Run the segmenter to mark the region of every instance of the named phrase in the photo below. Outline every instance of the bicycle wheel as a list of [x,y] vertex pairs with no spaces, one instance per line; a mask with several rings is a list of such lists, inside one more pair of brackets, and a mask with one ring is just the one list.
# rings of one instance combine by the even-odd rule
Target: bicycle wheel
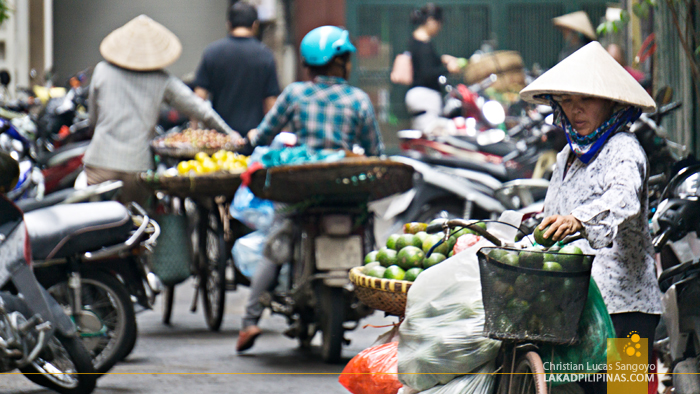
[[510,393],[516,394],[547,394],[547,390],[543,365],[543,363],[538,353],[530,351],[518,359],[512,380],[512,384]]
[[217,211],[202,209],[200,213],[199,230],[199,239],[198,286],[201,293],[206,322],[211,331],[218,331],[222,323],[225,306],[226,278],[226,264],[227,258],[223,227]]

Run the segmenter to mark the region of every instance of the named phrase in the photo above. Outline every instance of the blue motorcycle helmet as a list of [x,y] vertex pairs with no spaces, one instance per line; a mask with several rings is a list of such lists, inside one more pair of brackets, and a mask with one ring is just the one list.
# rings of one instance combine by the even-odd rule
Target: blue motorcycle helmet
[[352,53],[357,50],[350,41],[348,31],[335,26],[322,26],[312,30],[302,39],[300,47],[300,53],[305,65],[313,67],[326,66],[334,57],[348,53]]

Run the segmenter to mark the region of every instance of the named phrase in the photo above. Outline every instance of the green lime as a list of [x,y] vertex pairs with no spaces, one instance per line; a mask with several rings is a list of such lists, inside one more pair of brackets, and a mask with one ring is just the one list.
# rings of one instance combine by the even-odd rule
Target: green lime
[[400,251],[407,246],[411,246],[422,247],[422,241],[418,237],[413,234],[404,234],[399,236],[399,237],[395,244],[395,250]]
[[415,234],[419,232],[424,232],[427,228],[427,224],[425,223],[416,222],[412,222],[404,225],[404,233],[407,234]]
[[541,289],[542,285],[541,281],[536,277],[526,274],[522,274],[515,279],[514,288],[515,292],[518,297],[527,301],[532,300],[538,293]]
[[538,313],[544,315],[551,311],[555,304],[552,295],[547,291],[543,290],[538,292],[532,301],[532,308],[533,312]]
[[532,315],[528,320],[527,324],[527,328],[528,334],[537,335],[541,334],[545,329],[545,325],[540,318],[536,315]]
[[534,232],[534,238],[537,243],[541,245],[546,247],[550,247],[556,243],[554,240],[548,238],[544,238],[544,235],[549,228],[551,226],[547,226],[544,230],[540,230],[538,225]]
[[513,331],[514,327],[513,324],[509,318],[505,315],[500,315],[496,320],[494,323],[494,327],[495,331],[500,332],[509,332]]
[[367,263],[363,268],[362,270],[363,274],[368,275],[368,272],[373,268],[377,266],[381,266],[379,262],[374,261],[374,262]]
[[442,254],[438,253],[432,253],[429,257],[424,259],[423,264],[423,268],[427,269],[428,268],[432,267],[432,266],[440,263],[446,259],[446,256]]
[[543,265],[542,269],[546,271],[562,271],[563,269],[560,263],[551,261],[547,261],[543,263]]
[[542,269],[543,258],[543,254],[539,252],[534,251],[530,251],[524,250],[519,253],[519,262],[520,266],[527,268],[538,269]]
[[550,290],[553,295],[558,303],[562,302],[565,298],[569,298],[576,295],[577,288],[575,279],[571,278],[555,278],[558,280],[550,282]]
[[511,320],[515,322],[521,321],[523,317],[527,315],[530,307],[530,305],[528,301],[517,298],[514,298],[507,302],[505,310],[506,313]]
[[492,249],[488,254],[489,257],[495,260],[500,261],[504,256],[508,254],[508,251],[501,249]]
[[[434,234],[428,237],[423,241],[422,248],[423,252],[427,254],[434,245],[439,243],[442,239],[442,235]],[[442,243],[434,249],[432,253],[440,253],[444,255],[448,255],[450,250],[445,243]]]
[[449,258],[454,256],[454,251],[450,251],[447,257]]
[[377,259],[383,267],[388,267],[388,266],[396,264],[397,254],[395,250],[384,247],[379,250],[377,255]]
[[421,249],[417,247],[413,246],[407,246],[401,250],[397,256],[397,264],[405,270],[415,267],[422,267],[425,255]]
[[400,234],[393,234],[389,236],[386,243],[386,247],[390,249],[397,250],[396,245],[396,243],[400,236]]
[[406,271],[404,278],[404,280],[410,281],[413,282],[423,271],[423,269],[416,267],[415,267]]
[[560,263],[565,271],[576,271],[580,270],[582,261],[584,256],[582,251],[579,247],[572,245],[566,245],[560,249],[556,257],[556,261]]
[[422,231],[415,234],[415,236],[421,240],[421,245],[418,247],[422,247],[422,241],[423,243],[428,236],[429,238],[429,234],[424,231]]
[[392,265],[392,266],[387,267],[384,273],[383,277],[387,279],[403,280],[405,276],[406,272],[400,267],[396,265]]
[[479,235],[476,232],[468,228],[463,228],[461,229],[452,235],[453,236],[456,238],[463,236],[461,235],[472,234]]
[[492,288],[495,293],[503,299],[508,299],[512,298],[515,293],[513,286],[509,283],[498,280],[493,283]]
[[447,247],[449,251],[452,251],[457,242],[457,237],[452,236],[448,238],[447,243]]
[[373,266],[365,275],[370,276],[378,278],[383,278],[386,270],[386,268],[381,266]]
[[364,260],[365,264],[367,264],[373,262],[378,261],[377,258],[378,251],[372,251],[366,255]]
[[476,226],[480,227],[485,230],[487,229],[487,226],[485,222],[478,222],[477,221]]
[[507,253],[502,257],[500,261],[501,263],[513,266],[519,266],[519,258],[517,252],[513,253]]
[[582,262],[582,266],[583,270],[590,270],[591,268],[591,266],[594,256],[587,255],[583,258]]

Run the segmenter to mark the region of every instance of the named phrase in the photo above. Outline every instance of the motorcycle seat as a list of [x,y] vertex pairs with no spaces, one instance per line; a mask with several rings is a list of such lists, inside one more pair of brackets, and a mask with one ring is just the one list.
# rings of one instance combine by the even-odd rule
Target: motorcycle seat
[[73,255],[96,251],[103,247],[114,245],[123,242],[128,239],[134,224],[126,208],[116,201],[100,202],[59,205],[33,211],[25,214],[25,221],[31,244],[32,255],[34,260],[46,260],[56,258],[65,258]]
[[417,159],[428,164],[440,165],[455,168],[461,168],[485,173],[492,176],[502,182],[510,181],[509,175],[505,167],[501,165],[490,163],[482,163],[446,157],[439,158],[428,155],[422,155]]

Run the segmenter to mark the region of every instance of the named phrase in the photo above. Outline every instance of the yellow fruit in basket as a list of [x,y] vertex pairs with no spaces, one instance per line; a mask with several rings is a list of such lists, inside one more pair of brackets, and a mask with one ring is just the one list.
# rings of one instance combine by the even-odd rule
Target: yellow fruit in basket
[[202,162],[202,166],[205,173],[209,173],[218,171],[219,170],[219,166],[213,161],[209,159]]
[[212,159],[215,161],[224,161],[227,157],[227,151],[223,150],[219,150],[212,155]]
[[201,163],[208,159],[210,159],[208,155],[204,152],[199,152],[195,155],[195,159],[199,162]]
[[179,174],[187,174],[192,168],[189,162],[187,161],[181,161],[177,166],[177,170]]
[[205,173],[202,164],[198,162],[194,162],[196,163],[190,168],[196,173],[194,174],[200,175]]

